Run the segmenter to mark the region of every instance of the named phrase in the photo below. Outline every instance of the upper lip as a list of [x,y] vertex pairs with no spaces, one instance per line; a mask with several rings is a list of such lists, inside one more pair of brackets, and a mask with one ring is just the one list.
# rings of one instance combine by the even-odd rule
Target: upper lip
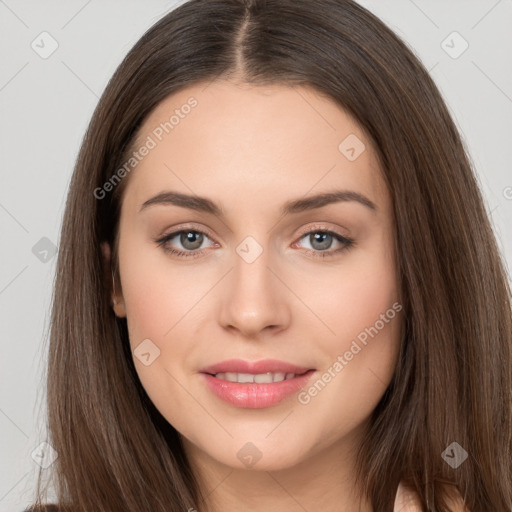
[[257,361],[247,361],[239,359],[232,359],[202,368],[200,372],[214,375],[220,373],[235,373],[262,374],[270,372],[275,373],[280,372],[285,373],[302,374],[313,369],[299,366],[279,360],[269,359]]

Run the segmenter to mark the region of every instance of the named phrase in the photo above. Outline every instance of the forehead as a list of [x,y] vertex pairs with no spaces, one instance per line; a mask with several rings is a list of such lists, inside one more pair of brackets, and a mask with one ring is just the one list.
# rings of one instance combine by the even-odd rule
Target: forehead
[[220,81],[185,88],[163,100],[145,120],[139,131],[135,148],[150,147],[131,174],[126,194],[130,201],[140,204],[151,194],[170,188],[200,195],[223,195],[234,200],[244,195],[246,202],[252,199],[261,202],[263,193],[267,200],[285,192],[283,199],[307,194],[309,190],[320,191],[332,187],[356,190],[376,198],[386,193],[377,160],[371,142],[355,120],[335,102],[310,87],[281,85],[259,86]]

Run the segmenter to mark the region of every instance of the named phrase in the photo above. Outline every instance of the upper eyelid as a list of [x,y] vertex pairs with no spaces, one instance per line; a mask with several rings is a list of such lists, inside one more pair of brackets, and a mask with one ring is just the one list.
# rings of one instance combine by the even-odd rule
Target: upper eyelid
[[[212,236],[211,232],[208,228],[198,227],[191,225],[187,225],[172,229],[168,234],[161,236],[168,236],[172,234],[177,234],[184,231],[198,232]],[[328,227],[325,223],[319,222],[318,225],[308,227],[300,230],[300,234],[306,234],[312,231],[329,231],[334,233],[338,233],[335,228]]]
[[323,226],[317,225],[319,226],[311,226],[300,231],[299,237],[301,237],[301,238],[306,235],[315,232],[324,232],[337,235],[344,238],[348,238],[348,235],[343,235],[333,228],[329,228],[328,226]]

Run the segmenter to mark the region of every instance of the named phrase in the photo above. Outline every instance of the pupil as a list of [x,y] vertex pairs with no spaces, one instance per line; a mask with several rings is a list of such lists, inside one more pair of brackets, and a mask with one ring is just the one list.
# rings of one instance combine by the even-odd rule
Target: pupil
[[[184,247],[190,250],[196,249],[200,247],[202,243],[202,234],[195,232],[187,232],[182,234],[180,241]],[[200,240],[193,240],[197,237]]]
[[[313,241],[312,246],[315,247],[314,243],[319,242],[320,242],[319,246],[317,245],[316,249],[327,249],[330,247],[332,235],[331,235],[327,233],[316,233],[312,235],[312,243]],[[327,242],[325,241],[327,238]]]

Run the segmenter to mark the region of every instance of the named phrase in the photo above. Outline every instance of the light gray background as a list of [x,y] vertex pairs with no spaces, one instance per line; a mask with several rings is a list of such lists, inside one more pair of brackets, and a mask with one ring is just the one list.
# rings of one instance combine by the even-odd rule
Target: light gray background
[[[57,0],[41,2],[32,1],[0,0],[0,227],[1,231],[0,294],[1,341],[0,376],[0,511],[19,512],[31,502],[37,466],[30,455],[45,438],[42,377],[46,362],[45,342],[56,257],[32,249],[44,236],[57,246],[67,188],[82,137],[99,97],[118,64],[144,31],[180,2],[160,0],[141,1]],[[475,166],[499,242],[509,267],[512,260],[512,137],[512,0],[360,0],[361,4],[375,13],[404,39],[424,63],[444,95],[466,143]],[[51,44],[47,36],[38,36],[46,30],[58,43],[58,49],[45,60],[31,48],[32,41],[48,50]],[[452,58],[443,47],[453,53],[461,49],[462,40],[448,36],[456,30],[470,46],[459,58]]]

